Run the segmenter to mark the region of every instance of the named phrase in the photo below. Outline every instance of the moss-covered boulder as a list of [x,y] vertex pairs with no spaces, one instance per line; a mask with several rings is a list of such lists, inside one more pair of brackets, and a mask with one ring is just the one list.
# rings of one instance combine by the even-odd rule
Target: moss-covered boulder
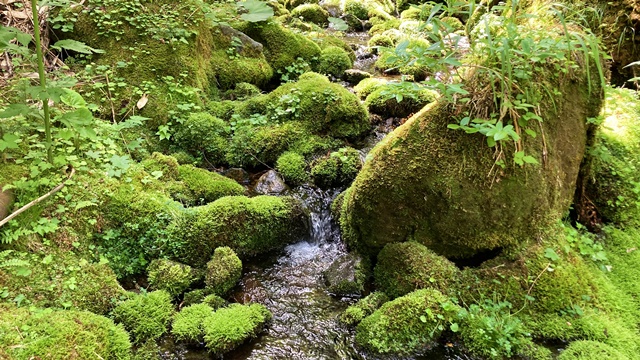
[[576,341],[571,343],[566,349],[562,351],[558,357],[559,360],[596,360],[600,359],[623,360],[629,359],[629,358],[610,346],[606,344],[596,341],[582,340],[584,341]]
[[189,204],[194,204],[201,205],[209,203],[226,196],[236,196],[243,195],[245,191],[244,187],[231,179],[204,169],[197,168],[191,165],[180,165],[179,170],[180,178],[188,190],[187,198]]
[[149,285],[154,290],[164,290],[174,297],[181,294],[197,281],[202,278],[201,273],[187,265],[165,259],[154,259],[147,268]]
[[[554,98],[555,107],[548,104],[541,130],[546,136],[527,139],[527,153],[539,162],[540,166],[519,166],[514,163],[505,164],[505,168],[495,172],[496,162],[493,149],[487,147],[485,136],[468,134],[447,128],[451,122],[455,122],[451,106],[444,101],[432,103],[390,134],[370,152],[366,163],[346,195],[340,221],[346,241],[368,253],[375,253],[388,243],[412,239],[447,257],[462,257],[474,254],[480,250],[514,245],[535,237],[536,230],[544,229],[558,220],[568,208],[574,194],[579,171],[587,143],[587,118],[597,115],[601,104],[599,88],[588,91],[586,73],[580,81],[558,78],[561,96]],[[591,79],[592,86],[598,86],[598,81]]]
[[174,308],[171,302],[172,298],[168,292],[160,290],[148,293],[132,295],[132,298],[117,305],[111,313],[111,317],[118,323],[123,324],[125,328],[130,334],[134,342],[141,344],[147,340],[153,340],[158,338],[164,334],[168,329],[169,324],[174,312]]
[[0,304],[0,358],[9,360],[16,359],[43,359],[60,360],[72,358],[81,359],[91,359],[95,358],[110,359],[129,359],[131,355],[131,345],[128,334],[121,325],[115,325],[111,319],[85,311],[58,310],[33,308],[18,308],[5,304]]
[[410,354],[428,348],[434,344],[444,329],[442,325],[443,321],[449,321],[454,318],[459,308],[437,290],[431,289],[424,289],[409,294],[386,303],[372,314],[360,322],[356,329],[356,343],[376,353],[383,353]]
[[173,317],[171,332],[175,337],[177,341],[199,344],[203,341],[204,331],[204,320],[212,314],[215,310],[207,304],[193,304],[182,309]]
[[342,48],[335,46],[330,46],[324,49],[323,48],[320,58],[318,68],[318,72],[326,75],[330,75],[337,78],[341,78],[346,70],[351,68],[353,64],[347,52]]
[[362,165],[359,151],[352,148],[343,148],[338,151],[330,153],[329,155],[316,160],[312,165],[311,173],[315,184],[322,188],[329,188],[349,185],[357,175]]
[[36,307],[69,308],[76,310],[85,310],[100,314],[106,314],[111,310],[115,301],[126,292],[118,283],[115,274],[106,263],[91,263],[70,253],[34,254],[8,250],[0,253],[0,278],[5,298],[20,299],[20,305],[27,305]]
[[220,309],[204,320],[204,333],[205,345],[210,352],[216,354],[222,354],[230,351],[234,349],[250,338],[256,337],[262,330],[265,325],[272,317],[271,313],[265,306],[258,304],[245,305],[233,304],[228,307]]
[[208,162],[212,164],[220,164],[224,162],[225,150],[227,146],[229,134],[227,130],[227,124],[222,120],[207,113],[193,113],[184,120],[182,124],[176,125],[177,129],[173,135],[173,139],[178,147],[183,149],[196,158],[204,158]]
[[374,278],[377,288],[393,299],[419,289],[432,288],[445,293],[451,291],[451,285],[455,283],[459,271],[454,264],[445,258],[434,253],[424,246],[414,242],[406,242],[404,243],[395,243],[386,245],[378,255],[378,260],[374,270]]
[[354,326],[360,323],[365,318],[370,315],[378,309],[385,303],[389,301],[389,299],[387,295],[381,292],[376,291],[365,297],[359,300],[354,304],[349,306],[340,316],[340,321],[349,326]]
[[419,89],[405,89],[395,84],[383,86],[374,91],[366,97],[365,103],[370,112],[389,117],[405,117],[417,112],[430,103],[436,100],[438,94],[431,90]]
[[359,82],[354,88],[354,90],[360,99],[365,99],[372,93],[378,89],[383,88],[386,83],[385,79],[375,78],[367,78]]
[[339,296],[359,295],[364,292],[366,281],[370,274],[370,269],[369,262],[356,254],[352,253],[337,258],[333,262],[323,273],[327,286],[328,291],[332,294]]
[[220,247],[215,249],[214,253],[211,259],[207,264],[205,279],[206,286],[211,289],[214,294],[221,296],[226,295],[238,282],[242,275],[242,262],[230,247]]
[[175,180],[179,177],[178,168],[179,164],[176,158],[172,156],[168,156],[154,151],[150,157],[141,162],[142,166],[146,172],[157,178],[165,181],[170,180]]
[[222,198],[205,206],[188,209],[175,219],[168,229],[176,259],[192,266],[202,267],[211,259],[214,249],[224,246],[230,247],[242,258],[253,256],[277,249],[295,240],[303,233],[305,226],[304,220],[305,216],[298,201],[285,197],[261,196],[250,198],[239,196],[231,196]]
[[296,62],[298,58],[310,64],[314,64],[321,51],[319,46],[303,35],[295,33],[285,28],[275,20],[258,23],[244,23],[238,25],[238,29],[246,34],[264,46],[264,55],[271,66],[276,73],[286,73],[286,67],[290,66]]
[[307,73],[299,77],[299,82],[283,84],[271,93],[251,99],[246,102],[240,114],[247,116],[254,114],[263,114],[270,118],[280,122],[287,121],[294,121],[302,123],[306,129],[315,134],[327,134],[333,137],[342,138],[356,138],[364,134],[370,127],[367,110],[358,100],[356,96],[338,84],[331,83],[327,77],[314,73]]
[[291,10],[291,16],[300,18],[304,21],[308,22],[313,23],[320,26],[326,26],[328,22],[329,13],[323,8],[317,4],[303,4],[298,6]]
[[295,186],[301,185],[307,182],[310,178],[309,174],[306,170],[307,165],[303,156],[294,152],[284,152],[278,159],[276,163],[276,168],[288,184]]

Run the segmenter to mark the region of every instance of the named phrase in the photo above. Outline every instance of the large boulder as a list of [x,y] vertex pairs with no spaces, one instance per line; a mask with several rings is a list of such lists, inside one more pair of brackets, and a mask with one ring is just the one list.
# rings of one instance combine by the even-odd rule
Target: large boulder
[[[601,91],[595,70],[567,77],[553,77],[559,95],[552,100],[548,99],[542,104],[544,121],[536,128],[538,137],[526,137],[526,152],[541,164],[518,166],[510,159],[504,161],[504,169],[497,164],[496,149],[487,147],[486,136],[448,129],[449,124],[457,122],[454,107],[443,100],[429,105],[388,136],[372,150],[362,170],[346,193],[340,221],[344,236],[348,243],[366,253],[375,254],[388,243],[414,240],[447,257],[466,257],[484,250],[510,246],[526,241],[559,219],[568,209],[576,188],[576,183],[587,144],[589,126],[586,119],[597,115],[601,105]],[[514,154],[513,143],[504,145],[503,152]],[[587,84],[587,76],[591,76],[591,93]]]

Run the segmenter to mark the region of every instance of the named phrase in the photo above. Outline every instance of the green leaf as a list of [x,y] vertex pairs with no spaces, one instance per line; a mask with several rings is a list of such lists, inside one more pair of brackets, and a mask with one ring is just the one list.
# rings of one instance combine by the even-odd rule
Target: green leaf
[[44,264],[46,265],[51,263],[53,259],[52,255],[50,254],[46,256],[42,259],[42,264]]
[[533,157],[528,155],[523,157],[523,161],[528,164],[539,164],[539,162]]
[[64,94],[60,98],[63,103],[74,108],[86,107],[87,104],[83,97],[78,93],[70,89],[64,89]]
[[74,40],[69,39],[61,40],[50,46],[54,49],[59,50],[63,49],[85,54],[100,53],[104,53],[104,50],[96,49],[89,46],[81,42]]
[[9,149],[15,149],[19,147],[18,144],[21,140],[20,139],[17,135],[6,133],[0,141],[0,151],[3,151],[8,148]]
[[451,331],[455,333],[459,331],[459,325],[456,323],[452,323],[450,326]]
[[338,31],[344,31],[348,30],[348,24],[342,19],[333,17],[329,17],[328,19],[333,28]]
[[75,210],[79,210],[88,207],[93,206],[97,206],[97,204],[96,204],[91,201],[81,201],[75,206]]
[[272,8],[268,6],[266,2],[258,0],[247,0],[242,2],[237,5],[247,10],[247,13],[241,15],[240,18],[243,20],[250,22],[260,22],[265,21],[274,16],[274,12]]
[[0,114],[0,118],[9,118],[21,115],[25,117],[37,111],[24,104],[11,104],[3,110]]
[[560,260],[560,258],[557,254],[554,249],[550,248],[547,248],[546,247],[544,256],[554,262]]
[[427,320],[426,316],[423,315],[421,316],[420,317],[421,322],[426,323],[427,321]]
[[29,268],[25,267],[19,267],[14,270],[14,275],[24,277],[30,276],[32,272]]

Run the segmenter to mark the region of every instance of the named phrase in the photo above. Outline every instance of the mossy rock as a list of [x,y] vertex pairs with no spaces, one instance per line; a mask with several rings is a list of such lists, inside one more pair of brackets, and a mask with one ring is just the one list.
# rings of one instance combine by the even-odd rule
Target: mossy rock
[[378,309],[385,303],[389,301],[389,299],[387,295],[381,292],[376,291],[361,299],[354,304],[349,306],[341,315],[339,319],[343,323],[349,326],[354,326],[360,323],[365,318],[370,315]]
[[173,297],[180,295],[196,282],[202,278],[201,273],[187,265],[165,259],[154,259],[149,265],[147,269],[150,288],[154,290],[165,290]]
[[349,14],[354,16],[360,20],[369,20],[369,11],[367,6],[365,2],[354,0],[346,0],[343,4],[343,10],[344,14]]
[[353,64],[347,52],[342,48],[334,46],[330,46],[324,49],[323,48],[320,58],[318,68],[318,72],[327,75],[331,75],[337,78],[342,77],[345,71],[351,68]]
[[257,96],[261,94],[261,90],[256,86],[249,83],[242,82],[235,85],[234,89],[227,91],[224,96],[228,99],[233,101],[237,100],[241,101]]
[[621,360],[626,360],[630,358],[626,357],[615,349],[608,345],[600,342],[584,340],[582,341],[576,341],[571,343],[566,349],[562,351],[558,357],[558,360],[598,360],[602,359]]
[[202,299],[202,303],[206,304],[215,310],[224,307],[228,305],[227,301],[219,296],[215,294],[211,294],[206,296]]
[[351,183],[358,173],[362,165],[359,151],[352,148],[343,148],[336,152],[333,152],[327,156],[314,161],[312,165],[311,174],[314,180],[315,184],[324,189],[345,186]]
[[328,287],[327,290],[332,294],[339,296],[359,295],[364,292],[367,279],[370,275],[370,265],[368,261],[354,253],[350,253],[337,258],[333,262],[323,273],[326,282]]
[[83,359],[101,358],[106,359],[129,359],[131,355],[131,345],[128,334],[121,325],[116,325],[108,318],[85,311],[59,310],[31,308],[18,308],[5,304],[0,304],[0,357],[4,359],[44,359],[59,360],[72,358]]
[[209,163],[216,164],[222,164],[224,161],[225,150],[228,145],[228,136],[227,125],[224,121],[209,114],[201,112],[189,115],[182,124],[177,125],[177,130],[173,135],[173,139],[178,147],[188,152],[196,158],[205,158]]
[[202,289],[197,289],[186,292],[183,297],[182,306],[187,306],[202,303],[203,301],[208,295],[212,294],[212,290],[207,288]]
[[[640,113],[640,101],[634,91],[626,89],[606,88],[605,95],[605,103],[601,117],[604,121],[596,133],[596,138],[591,155],[591,165],[589,179],[585,179],[587,196],[593,203],[600,218],[605,221],[620,225],[635,225],[640,223],[640,206],[638,206],[638,190],[640,162],[640,125],[637,120]],[[586,222],[599,220],[584,218]]]
[[374,277],[377,288],[393,299],[419,289],[432,288],[444,293],[449,292],[459,272],[455,265],[445,258],[434,253],[424,246],[414,242],[387,244],[378,255],[378,260],[374,270]]
[[212,354],[222,354],[230,351],[236,348],[247,340],[255,337],[261,332],[265,325],[272,317],[271,313],[265,306],[258,304],[245,305],[233,304],[228,307],[220,309],[215,312],[203,321],[205,345]]
[[316,58],[318,58],[321,52],[319,46],[311,40],[300,34],[297,34],[285,28],[275,20],[269,20],[261,23],[247,23],[239,25],[238,29],[246,34],[264,46],[264,54],[268,62],[276,73],[286,73],[286,67],[290,66],[295,63],[299,57],[308,63],[314,63]]
[[380,34],[376,34],[370,38],[367,44],[372,52],[376,54],[379,52],[377,48],[390,48],[395,45],[395,41],[388,35]]
[[[162,154],[163,153],[154,152],[149,158],[145,159],[142,163],[144,170],[153,176],[164,181],[171,180],[177,180],[179,175],[178,172],[178,168],[179,164],[175,157]],[[159,177],[156,175],[161,175]]]
[[193,266],[202,267],[211,259],[214,249],[224,246],[230,247],[243,259],[283,247],[289,243],[296,240],[304,231],[305,225],[304,221],[305,216],[298,201],[287,197],[260,196],[252,198],[241,196],[231,196],[222,198],[205,206],[187,209],[170,225],[169,229],[171,245],[174,249],[176,259]]
[[191,165],[180,165],[179,170],[180,178],[183,182],[189,191],[190,204],[196,204],[200,205],[209,203],[226,196],[236,196],[243,195],[245,191],[244,187],[231,179],[204,169],[197,168]]
[[211,61],[212,70],[215,74],[216,81],[221,89],[232,89],[239,83],[248,83],[256,86],[260,88],[264,88],[274,76],[274,70],[270,64],[263,56],[251,57],[241,55],[236,53],[231,58],[228,52],[230,48],[213,51]]
[[207,264],[205,279],[206,286],[211,289],[214,294],[221,296],[226,295],[238,282],[242,276],[242,262],[231,248],[227,247],[220,247],[215,249],[214,253],[211,259]]
[[309,181],[310,177],[308,172],[305,170],[307,165],[303,156],[294,152],[284,152],[278,159],[276,163],[276,169],[289,185],[296,186],[301,185]]
[[204,341],[204,320],[212,314],[215,310],[207,304],[196,304],[185,307],[173,317],[171,332],[177,341],[198,344]]
[[0,282],[3,286],[6,297],[17,298],[22,298],[21,304],[37,307],[66,308],[91,311],[97,314],[106,314],[111,310],[115,301],[126,293],[119,284],[113,271],[105,264],[91,263],[70,253],[34,254],[8,250],[0,253],[0,264],[6,264],[0,268]]
[[[434,102],[438,96],[436,92],[429,90],[421,90],[403,93],[403,90],[395,90],[390,84],[379,88],[367,96],[365,103],[371,113],[373,113],[389,117],[394,117],[403,118],[417,112],[430,103]],[[399,102],[396,93],[405,95]]]
[[298,6],[291,10],[291,16],[300,18],[304,21],[312,23],[321,26],[326,26],[328,22],[329,13],[318,4],[311,4],[307,3]]
[[365,99],[372,93],[378,89],[382,88],[387,83],[385,80],[377,78],[369,78],[361,81],[354,87],[354,90],[360,99]]
[[338,84],[331,83],[328,78],[316,73],[306,73],[301,76],[297,82],[284,84],[269,94],[251,99],[246,102],[240,114],[247,117],[254,113],[263,114],[270,118],[274,118],[281,122],[288,121],[300,122],[309,131],[313,134],[321,134],[339,138],[353,139],[361,136],[369,130],[370,126],[367,109],[358,101],[356,96]]
[[344,36],[340,37],[336,35],[332,35],[323,33],[318,33],[314,35],[313,40],[319,45],[322,50],[333,46],[338,47],[344,50],[347,54],[352,62],[356,61],[356,56],[355,52],[348,43],[344,40]]
[[588,125],[585,120],[596,115],[601,105],[601,99],[596,89],[590,94],[587,87],[576,86],[570,81],[559,79],[562,97],[555,99],[555,107],[546,107],[545,120],[541,125],[545,138],[528,139],[527,153],[545,166],[523,166],[509,164],[499,173],[500,182],[487,178],[495,164],[494,151],[486,146],[486,137],[447,129],[454,120],[451,106],[444,101],[432,103],[390,134],[369,153],[367,161],[346,196],[340,221],[345,241],[366,253],[374,254],[389,242],[401,242],[412,239],[447,257],[465,257],[483,250],[516,245],[534,237],[536,230],[544,229],[557,221],[564,214],[572,200],[581,163],[586,149]]
[[168,330],[169,323],[174,313],[174,309],[171,301],[172,297],[167,291],[160,290],[144,294],[136,294],[130,299],[118,304],[112,312],[111,317],[118,323],[122,324],[130,334],[135,343],[141,344],[148,340],[156,340]]
[[356,342],[367,349],[382,354],[390,353],[407,355],[431,347],[439,337],[442,331],[438,326],[442,324],[439,315],[446,319],[452,319],[459,308],[455,305],[447,306],[448,311],[443,309],[443,304],[450,303],[449,299],[436,290],[432,289],[419,290],[384,304],[372,314],[360,322],[356,329]]
[[398,29],[402,22],[398,19],[389,19],[391,20],[386,20],[376,24],[374,24],[368,32],[369,35],[374,36],[378,34],[381,34],[388,30],[393,29]]

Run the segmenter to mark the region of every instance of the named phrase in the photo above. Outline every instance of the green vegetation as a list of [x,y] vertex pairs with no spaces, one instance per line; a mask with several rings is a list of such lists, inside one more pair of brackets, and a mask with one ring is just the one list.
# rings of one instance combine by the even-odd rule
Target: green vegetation
[[340,316],[340,321],[345,324],[350,326],[354,326],[360,323],[365,318],[370,315],[384,304],[390,300],[387,295],[381,292],[374,292],[369,295],[359,300],[354,304],[349,306]]
[[345,71],[353,66],[353,64],[347,52],[342,48],[335,46],[330,46],[323,49],[320,58],[318,68],[318,72],[327,75],[331,75],[337,78],[341,78]]
[[301,185],[307,182],[310,177],[306,170],[306,163],[303,155],[293,152],[284,152],[278,159],[276,163],[276,168],[288,184],[295,186]]
[[220,354],[233,350],[249,338],[256,337],[262,330],[265,325],[271,318],[271,313],[263,305],[257,304],[245,305],[233,304],[228,307],[217,310],[214,314],[208,317],[204,321],[204,336],[206,347],[211,353]]
[[558,357],[559,360],[593,360],[607,358],[605,359],[619,360],[628,359],[628,358],[610,346],[600,342],[594,341],[577,341],[571,343]]
[[171,333],[175,336],[177,341],[184,341],[194,343],[199,343],[203,341],[204,331],[204,323],[206,318],[213,314],[214,309],[206,304],[194,304],[184,308],[174,316],[172,324]]
[[117,305],[112,312],[111,315],[115,322],[122,324],[129,333],[135,343],[141,344],[148,340],[156,340],[168,330],[169,323],[174,313],[174,309],[171,300],[171,296],[167,291],[160,290],[148,293],[132,295],[132,298]]
[[300,18],[304,21],[313,23],[317,25],[324,26],[328,24],[328,20],[329,14],[327,11],[317,4],[303,4],[294,8],[291,12],[291,16]]
[[181,149],[183,149],[196,158],[203,158],[207,161],[214,164],[219,164],[224,161],[225,149],[227,145],[227,139],[228,133],[226,129],[227,125],[224,121],[207,113],[193,113],[184,122],[177,127],[177,131],[173,134],[173,139]]
[[153,290],[164,290],[174,297],[178,296],[187,290],[187,289],[202,276],[196,270],[186,265],[169,260],[163,259],[152,260],[147,269],[149,285]]
[[230,247],[220,247],[216,248],[211,259],[207,264],[205,279],[206,286],[212,290],[214,294],[221,296],[226,295],[238,282],[242,275],[242,262]]
[[188,190],[188,198],[193,199],[188,203],[192,204],[203,205],[209,203],[226,196],[237,196],[245,194],[245,188],[233,180],[212,172],[189,165],[180,165],[178,170],[180,178]]
[[368,108],[370,112],[389,117],[406,117],[420,110],[430,103],[434,102],[438,95],[436,92],[419,87],[409,83],[402,83],[398,84],[390,83],[376,89],[366,97],[365,104]]
[[362,165],[359,152],[352,148],[343,148],[338,151],[330,153],[328,156],[316,160],[312,165],[311,174],[316,184],[322,188],[341,187],[351,183],[358,173]]

